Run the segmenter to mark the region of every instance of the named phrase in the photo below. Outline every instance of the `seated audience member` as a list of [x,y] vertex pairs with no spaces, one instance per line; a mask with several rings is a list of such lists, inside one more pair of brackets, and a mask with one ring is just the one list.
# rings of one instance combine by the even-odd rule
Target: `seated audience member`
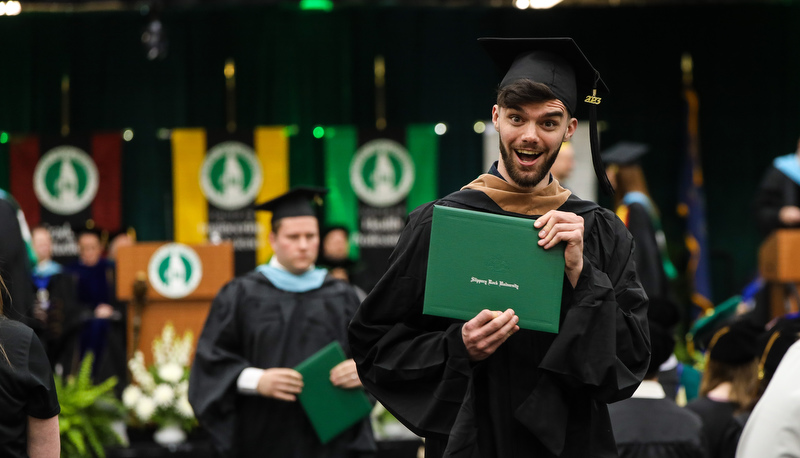
[[725,458],[734,457],[741,427],[735,416],[750,405],[756,393],[758,357],[756,343],[760,330],[749,321],[740,318],[719,329],[712,337],[706,354],[707,360],[700,387],[700,397],[687,404],[686,408],[701,416],[710,458]]
[[119,247],[130,246],[136,243],[136,231],[132,228],[127,228],[126,230],[118,232],[117,234],[112,237],[108,247],[106,258],[110,261],[117,263],[117,261]]
[[75,307],[75,286],[71,276],[64,273],[63,266],[52,259],[52,238],[50,232],[46,227],[39,226],[32,229],[32,245],[38,260],[33,269],[32,278],[32,287],[35,292],[34,315],[41,325],[36,329],[37,335],[43,344],[52,366],[67,364],[71,355],[67,349],[71,346],[65,340],[74,329],[74,318],[78,311]]
[[676,405],[672,400],[667,398],[664,390],[658,381],[660,365],[672,355],[675,341],[670,331],[651,320],[650,325],[651,355],[650,365],[643,381],[631,398],[609,405],[609,412],[619,455],[623,458],[648,458],[652,457],[667,458],[702,458],[706,457],[701,418],[697,414]]
[[[0,294],[0,413],[0,456],[12,458],[57,458],[60,454],[60,441],[58,417],[60,410],[52,372],[45,351],[32,329],[17,321],[6,318],[2,313],[4,302]],[[0,277],[0,290],[5,290],[5,284]]]
[[[117,376],[119,380],[125,380],[127,373],[125,338],[124,306],[116,300],[114,264],[102,256],[103,250],[103,241],[102,232],[96,229],[86,228],[78,232],[79,259],[67,267],[67,271],[73,275],[77,286],[77,299],[82,323],[78,338],[78,356],[81,360],[87,351],[91,351],[95,356],[93,375],[96,382],[100,382],[112,376]],[[117,383],[119,395],[124,383]]]

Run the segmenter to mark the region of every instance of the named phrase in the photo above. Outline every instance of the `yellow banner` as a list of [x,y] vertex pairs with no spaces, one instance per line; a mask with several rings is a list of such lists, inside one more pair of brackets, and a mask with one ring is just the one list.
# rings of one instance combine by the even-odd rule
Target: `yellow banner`
[[[177,129],[172,131],[173,185],[174,205],[174,237],[176,242],[190,244],[205,243],[208,239],[208,214],[209,204],[201,184],[201,171],[207,156],[207,145],[206,130],[197,128]],[[289,139],[283,126],[258,127],[254,130],[253,147],[257,159],[260,164],[263,180],[255,201],[256,205],[284,193],[289,190]],[[257,226],[256,243],[256,265],[266,262],[272,254],[268,241],[268,234],[271,229],[269,213],[256,211],[255,216]]]
[[[260,127],[255,129],[254,145],[257,158],[262,163],[263,181],[256,203],[261,203],[289,191],[289,139],[285,128],[280,126]],[[259,210],[256,214],[258,230],[256,256],[257,264],[266,263],[272,254],[272,250],[268,242],[268,234],[271,230],[270,218],[271,214]]]
[[204,243],[207,239],[206,229],[208,220],[208,203],[201,188],[199,179],[200,171],[206,155],[206,134],[204,129],[176,129],[172,131],[171,137],[172,145],[174,238],[176,242],[187,244],[195,244]]

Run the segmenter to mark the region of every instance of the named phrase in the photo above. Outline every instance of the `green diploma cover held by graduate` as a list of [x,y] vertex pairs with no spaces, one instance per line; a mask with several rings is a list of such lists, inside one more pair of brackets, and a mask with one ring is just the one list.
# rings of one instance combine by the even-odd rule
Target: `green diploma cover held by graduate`
[[329,378],[330,371],[338,364],[345,361],[345,354],[338,341],[334,341],[299,364],[294,368],[303,375],[304,387],[298,398],[320,440],[324,444],[352,426],[370,413],[372,406],[363,389],[344,389],[333,385]]
[[563,244],[546,250],[539,246],[538,229],[533,227],[534,220],[441,206],[434,206],[423,311],[426,314],[466,320],[472,319],[483,309],[503,311],[511,307],[520,318],[520,328],[554,333],[558,333],[565,262]]

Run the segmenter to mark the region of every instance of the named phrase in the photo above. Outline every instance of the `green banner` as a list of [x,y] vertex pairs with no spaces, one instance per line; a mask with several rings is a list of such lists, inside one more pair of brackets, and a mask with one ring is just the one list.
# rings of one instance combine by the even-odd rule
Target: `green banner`
[[361,286],[368,291],[385,269],[387,260],[399,237],[409,212],[421,205],[437,198],[438,178],[438,138],[433,125],[411,125],[404,129],[387,131],[359,130],[352,126],[338,126],[326,128],[324,137],[325,159],[325,183],[329,191],[326,201],[325,226],[345,226],[350,232],[350,255],[353,260],[359,260],[362,268],[372,277]]

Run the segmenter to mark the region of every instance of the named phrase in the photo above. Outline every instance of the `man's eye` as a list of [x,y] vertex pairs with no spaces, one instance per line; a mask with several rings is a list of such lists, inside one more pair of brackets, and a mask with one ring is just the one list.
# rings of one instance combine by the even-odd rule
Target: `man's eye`
[[514,115],[515,116],[511,116],[510,119],[512,122],[517,123],[521,121],[521,117]]

